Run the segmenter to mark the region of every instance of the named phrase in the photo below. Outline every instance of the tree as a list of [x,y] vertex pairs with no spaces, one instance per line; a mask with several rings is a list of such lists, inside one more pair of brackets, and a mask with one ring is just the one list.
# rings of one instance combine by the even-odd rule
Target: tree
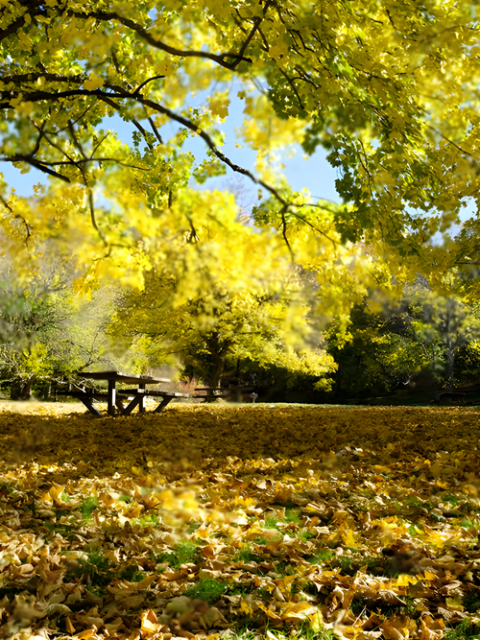
[[[123,289],[117,298],[117,312],[111,331],[117,338],[121,337],[131,344],[137,342],[137,350],[146,354],[145,365],[160,363],[173,356],[183,364],[183,374],[201,379],[214,389],[238,376],[239,362],[253,362],[262,367],[275,365],[298,374],[303,373],[315,378],[319,388],[328,385],[324,377],[336,368],[332,359],[318,343],[309,351],[298,347],[303,338],[312,343],[311,329],[308,316],[310,308],[302,297],[301,282],[291,271],[288,262],[273,259],[276,269],[274,281],[272,264],[268,264],[267,255],[258,251],[256,260],[252,259],[243,272],[244,280],[234,286],[234,274],[241,271],[237,260],[227,261],[228,249],[221,262],[212,263],[208,244],[197,240],[197,266],[200,278],[209,281],[209,288],[200,295],[189,295],[182,304],[174,304],[179,291],[179,283],[171,266],[169,272],[151,269],[145,276],[145,285],[142,292],[135,288]],[[243,238],[235,237],[235,243],[252,240],[258,249],[264,240],[245,228]]]
[[38,274],[26,287],[11,268],[4,266],[0,278],[0,373],[2,385],[9,385],[12,399],[29,399],[33,390],[47,395],[52,383],[63,384],[67,381],[74,383],[80,371],[96,366],[118,366],[124,353],[115,353],[104,331],[112,312],[112,291],[105,288],[93,295],[92,300],[78,299],[72,294],[71,287],[72,275],[64,272],[61,278],[55,274],[56,262],[53,258],[49,264],[38,265]]
[[[55,236],[86,271],[80,287],[103,276],[141,280],[144,243],[157,233],[164,212],[173,209],[180,220],[177,229],[183,234],[183,221],[178,211],[190,197],[187,185],[192,176],[200,182],[229,168],[249,178],[271,196],[256,217],[258,227],[269,224],[283,239],[293,259],[303,265],[308,256],[293,247],[295,237],[323,239],[324,251],[314,262],[337,264],[338,242],[369,242],[399,281],[412,280],[418,270],[431,276],[433,285],[452,264],[467,265],[478,262],[474,219],[457,245],[447,239],[443,247],[431,245],[430,239],[456,221],[463,202],[480,194],[480,177],[476,168],[480,130],[477,122],[479,71],[476,4],[436,1],[411,5],[399,2],[341,3],[331,0],[321,4],[249,0],[228,3],[209,0],[122,3],[114,1],[77,3],[72,0],[22,0],[3,6],[0,16],[0,100],[3,161],[38,171],[53,179],[48,191],[27,202],[3,189],[3,229],[7,237],[36,251],[45,238]],[[293,193],[272,163],[276,152],[298,140],[309,154],[321,144],[330,150],[329,161],[341,171],[336,187],[346,204],[337,206],[312,201],[309,195]],[[219,125],[227,113],[233,82],[245,104],[246,119],[241,132],[244,142],[258,151],[256,174],[236,165],[223,150]],[[129,121],[136,129],[131,146],[121,143],[108,122],[113,115]],[[207,158],[198,162],[181,147],[187,136],[199,136],[207,148]],[[189,108],[187,97],[192,91],[207,94],[201,107]],[[169,121],[176,127],[169,139],[163,125]]]
[[360,398],[384,395],[405,387],[425,363],[422,348],[410,337],[409,328],[402,315],[395,315],[390,308],[373,314],[365,303],[352,308],[347,335],[333,323],[328,332],[328,351],[338,365],[338,370],[333,377],[334,383],[333,389],[336,396],[342,398]]
[[455,361],[460,352],[461,348],[478,338],[480,334],[480,319],[476,310],[464,302],[456,291],[451,291],[443,295],[434,292],[426,286],[419,286],[406,297],[409,308],[409,324],[412,338],[420,345],[433,375],[435,400],[439,401],[440,397],[437,381],[445,374],[448,391],[453,392],[455,377]]

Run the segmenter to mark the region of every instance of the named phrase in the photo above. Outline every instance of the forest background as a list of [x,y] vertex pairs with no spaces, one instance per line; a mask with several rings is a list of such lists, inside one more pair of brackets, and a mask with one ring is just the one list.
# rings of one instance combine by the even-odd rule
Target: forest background
[[[178,378],[214,386],[251,385],[267,400],[356,401],[416,389],[425,402],[463,384],[475,394],[479,365],[477,167],[476,10],[467,2],[449,12],[442,6],[426,7],[413,15],[405,9],[360,4],[353,13],[343,7],[280,7],[270,2],[220,6],[167,4],[93,6],[83,9],[53,1],[49,4],[15,2],[5,10],[2,43],[2,158],[7,167],[2,186],[2,383],[13,397],[29,397],[32,390],[45,396],[55,383],[74,382],[75,373],[94,368],[125,368],[142,373],[173,365]],[[307,174],[291,161],[296,151],[311,157]],[[322,173],[337,178],[326,186]],[[30,177],[18,183],[18,171]],[[206,23],[201,11],[213,12]]]

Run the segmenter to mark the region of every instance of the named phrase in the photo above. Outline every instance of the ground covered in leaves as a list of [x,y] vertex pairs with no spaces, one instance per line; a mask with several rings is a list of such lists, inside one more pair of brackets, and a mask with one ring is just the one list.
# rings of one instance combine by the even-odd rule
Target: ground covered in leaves
[[352,408],[341,407],[173,405],[160,415],[93,419],[66,406],[46,405],[15,415],[3,404],[0,415],[0,607],[2,637],[31,638],[114,638],[170,640],[174,638],[287,637],[404,640],[437,640],[474,636],[480,623],[479,530],[480,525],[478,411],[462,409]]

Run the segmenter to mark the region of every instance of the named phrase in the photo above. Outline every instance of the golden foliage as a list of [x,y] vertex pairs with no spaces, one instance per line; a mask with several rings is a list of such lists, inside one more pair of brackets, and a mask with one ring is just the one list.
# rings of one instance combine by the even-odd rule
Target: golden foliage
[[475,410],[439,409],[310,407],[278,405],[226,406],[175,405],[160,416],[146,415],[125,419],[92,419],[64,405],[34,406],[19,416],[5,403],[0,418],[0,439],[4,456],[0,479],[0,605],[4,635],[25,638],[54,632],[81,638],[217,638],[241,627],[268,636],[332,630],[339,638],[440,639],[448,625],[460,621],[480,608],[474,571],[478,558],[478,414]]

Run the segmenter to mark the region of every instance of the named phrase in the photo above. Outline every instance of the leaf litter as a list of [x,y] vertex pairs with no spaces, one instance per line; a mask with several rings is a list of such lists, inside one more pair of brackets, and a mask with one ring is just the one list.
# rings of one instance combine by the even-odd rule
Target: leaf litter
[[52,405],[16,414],[5,404],[0,415],[0,608],[2,637],[148,640],[180,638],[274,638],[278,637],[406,640],[456,640],[477,634],[480,626],[479,530],[480,526],[478,416],[476,410],[456,409],[307,407],[283,405],[223,406],[174,405],[161,415],[96,419]]

